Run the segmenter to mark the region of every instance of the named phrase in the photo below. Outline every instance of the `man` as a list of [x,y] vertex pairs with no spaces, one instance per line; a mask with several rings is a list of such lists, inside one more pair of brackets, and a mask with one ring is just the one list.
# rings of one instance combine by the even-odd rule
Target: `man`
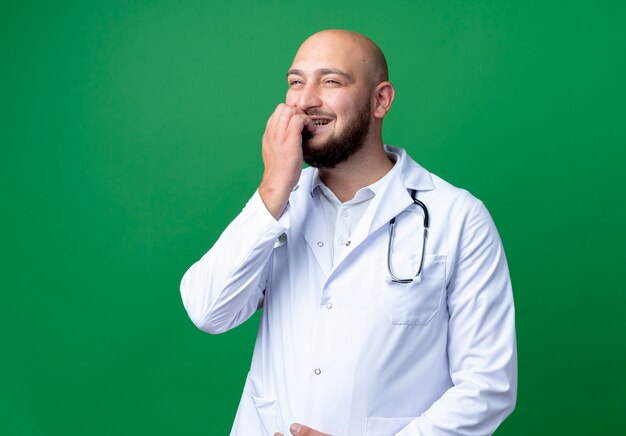
[[[268,120],[261,151],[265,168],[259,188],[237,218],[230,224],[210,251],[188,270],[181,283],[182,299],[191,319],[202,330],[217,334],[239,325],[262,307],[262,316],[252,362],[231,435],[299,435],[414,435],[491,434],[514,407],[516,395],[516,354],[513,299],[505,256],[494,224],[480,201],[423,169],[402,150],[382,144],[382,123],[394,100],[394,88],[388,80],[386,62],[380,49],[367,37],[349,31],[326,30],[309,37],[300,48],[287,75],[288,87],[285,104],[280,104]],[[302,171],[303,160],[312,166]]]

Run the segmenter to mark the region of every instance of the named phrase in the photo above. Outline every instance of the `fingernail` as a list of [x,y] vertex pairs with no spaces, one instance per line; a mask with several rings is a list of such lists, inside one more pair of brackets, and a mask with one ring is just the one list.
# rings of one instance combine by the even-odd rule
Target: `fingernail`
[[293,434],[297,434],[300,432],[301,428],[301,427],[299,424],[295,423],[291,425],[290,430],[292,433]]

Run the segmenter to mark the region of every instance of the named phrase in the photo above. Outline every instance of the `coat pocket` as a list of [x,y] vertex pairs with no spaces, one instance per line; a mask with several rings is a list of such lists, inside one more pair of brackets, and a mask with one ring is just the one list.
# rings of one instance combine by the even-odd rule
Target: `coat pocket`
[[260,426],[260,435],[273,436],[276,430],[276,400],[251,395],[251,398],[259,418]]
[[[446,257],[441,255],[425,255],[423,269],[419,281],[408,283],[395,283],[386,278],[383,285],[382,306],[387,316],[394,325],[427,325],[440,309],[442,303],[445,286],[446,268]],[[419,260],[409,256],[403,258],[402,254],[394,254],[397,265],[408,265],[402,270],[409,271],[417,271]]]
[[408,425],[411,421],[415,419],[414,417],[386,418],[369,417],[366,422],[366,436],[390,436],[394,435]]

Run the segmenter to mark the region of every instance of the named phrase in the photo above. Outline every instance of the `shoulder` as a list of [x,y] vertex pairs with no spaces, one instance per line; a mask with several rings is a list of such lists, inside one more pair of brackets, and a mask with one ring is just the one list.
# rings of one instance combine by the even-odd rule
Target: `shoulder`
[[425,204],[428,209],[431,219],[431,230],[428,237],[440,238],[446,248],[447,253],[451,253],[451,259],[455,259],[471,247],[483,247],[492,246],[497,248],[500,244],[497,229],[489,212],[483,202],[466,189],[456,186],[444,179],[420,166],[411,159],[413,163],[408,165],[409,171],[426,172],[431,183],[431,188],[418,190],[417,198]]
[[390,150],[398,154],[401,158],[401,166],[402,176],[407,189],[416,189],[419,197],[432,203],[434,207],[441,207],[451,213],[454,212],[457,214],[462,211],[466,212],[465,216],[481,202],[467,190],[456,186],[437,175],[431,172],[419,164],[408,155],[405,150],[396,148],[389,147]]

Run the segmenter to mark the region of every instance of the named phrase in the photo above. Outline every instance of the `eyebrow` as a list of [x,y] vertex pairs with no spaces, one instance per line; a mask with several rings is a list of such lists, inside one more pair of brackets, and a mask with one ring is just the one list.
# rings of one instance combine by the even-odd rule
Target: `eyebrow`
[[[344,71],[338,69],[330,68],[322,68],[317,70],[316,69],[316,73],[320,75],[335,74],[342,76],[352,81],[352,76],[348,73]],[[303,76],[305,75],[302,70],[296,69],[291,69],[287,72],[287,76],[292,75],[298,75]]]

